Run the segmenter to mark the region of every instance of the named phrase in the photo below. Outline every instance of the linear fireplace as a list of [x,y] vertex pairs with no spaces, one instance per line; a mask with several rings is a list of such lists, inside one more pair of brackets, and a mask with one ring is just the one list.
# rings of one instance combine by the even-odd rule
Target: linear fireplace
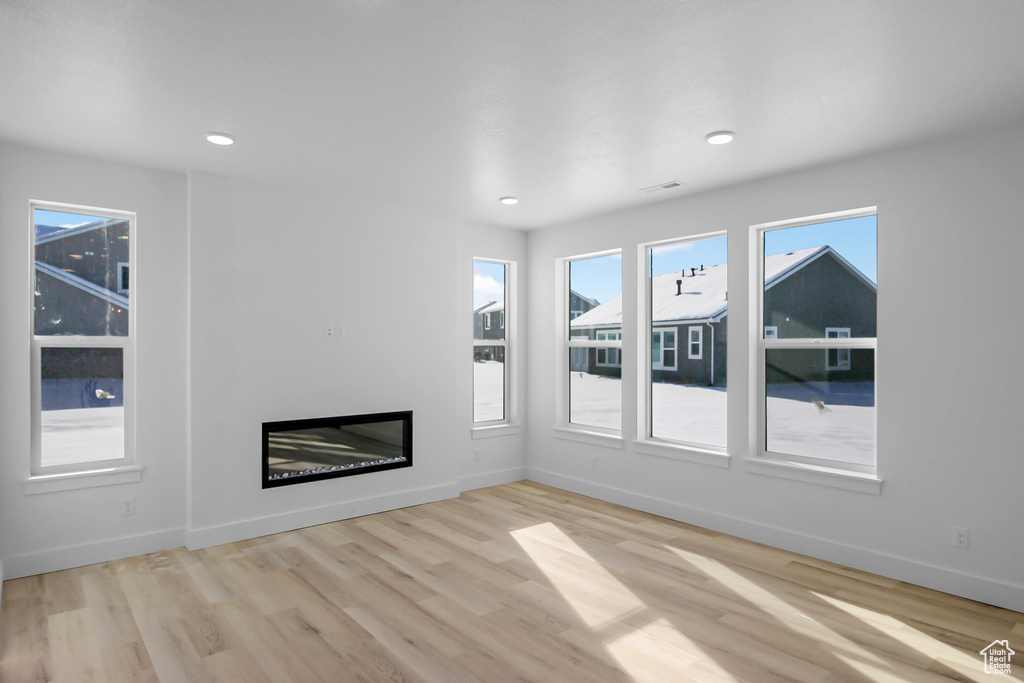
[[408,467],[412,467],[412,411],[393,412],[281,421],[262,423],[263,477],[262,488],[268,488],[378,471]]

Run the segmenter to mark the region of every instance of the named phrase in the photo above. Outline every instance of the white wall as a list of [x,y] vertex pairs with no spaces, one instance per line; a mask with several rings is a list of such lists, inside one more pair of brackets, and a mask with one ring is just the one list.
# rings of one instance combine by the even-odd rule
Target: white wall
[[[460,444],[459,473],[461,489],[465,490],[521,480],[526,477],[524,450],[526,432],[524,423],[525,411],[526,358],[525,345],[526,316],[523,311],[526,304],[526,233],[518,230],[499,228],[464,222],[460,227],[458,267],[458,282],[459,318],[457,327],[458,339],[458,413]],[[471,313],[473,309],[473,258],[497,259],[515,263],[515,292],[506,311],[509,351],[515,380],[513,384],[514,394],[509,401],[514,410],[511,427],[497,430],[477,430],[474,438],[469,438],[473,421],[473,365],[471,361],[473,350],[473,326]]]
[[[1018,489],[1024,478],[1022,398],[1024,371],[1018,334],[1024,233],[1020,226],[1024,208],[1024,126],[953,138],[529,233],[527,465],[531,478],[703,526],[1024,611],[1020,550],[1024,545],[1024,499]],[[623,451],[556,439],[551,428],[554,409],[554,259],[612,248],[624,249],[624,300],[635,307],[637,243],[727,229],[730,237],[729,396],[731,469],[722,469],[639,454],[628,441]],[[750,225],[877,204],[879,242],[878,438],[878,470],[885,482],[879,497],[750,473],[742,461],[751,451],[745,416],[750,410],[747,348],[749,300],[745,275]],[[635,425],[635,373],[627,370],[623,378],[624,425]],[[970,528],[970,550],[951,547],[952,525]],[[635,342],[624,335],[625,358],[635,358]],[[599,455],[599,468],[590,468],[590,455]]]
[[[185,382],[186,310],[185,287],[185,176],[8,145],[0,145],[0,333],[0,420],[0,544],[3,548],[6,578],[127,556],[180,544],[184,522]],[[29,473],[30,412],[31,256],[30,199],[135,211],[138,217],[136,234],[137,262],[133,275],[133,315],[137,317],[137,374],[148,381],[139,384],[137,406],[137,458],[144,469],[141,482],[26,496],[22,486]],[[138,510],[134,516],[121,516],[120,500],[135,496]]]
[[[192,503],[189,547],[199,547],[458,495],[458,441],[466,439],[458,386],[453,381],[460,360],[454,342],[458,325],[458,225],[453,219],[346,195],[335,188],[265,186],[256,182],[192,175],[191,268],[191,433],[190,476]],[[264,490],[261,486],[261,422],[274,420],[404,410],[414,410],[414,467]],[[325,339],[323,327],[342,324],[346,336],[338,342]]]

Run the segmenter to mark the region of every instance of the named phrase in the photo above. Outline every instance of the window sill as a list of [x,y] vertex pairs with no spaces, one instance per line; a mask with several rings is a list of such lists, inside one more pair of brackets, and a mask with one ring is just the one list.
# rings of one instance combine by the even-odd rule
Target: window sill
[[499,425],[474,427],[470,430],[472,439],[479,439],[496,437],[517,435],[520,431],[520,425],[516,424],[501,424]]
[[633,442],[636,453],[707,465],[726,469],[730,468],[730,456],[722,451],[660,441],[646,440],[638,440]]
[[30,495],[129,483],[141,481],[143,468],[139,466],[122,466],[90,471],[84,471],[32,476],[23,482],[25,495]]
[[563,427],[554,427],[554,436],[558,438],[593,445],[602,446],[611,448],[624,449],[624,441],[621,435],[610,434],[582,429]]
[[744,459],[747,471],[757,474],[828,486],[852,491],[877,495],[881,494],[883,480],[872,474],[857,472],[822,466],[764,457],[749,457]]

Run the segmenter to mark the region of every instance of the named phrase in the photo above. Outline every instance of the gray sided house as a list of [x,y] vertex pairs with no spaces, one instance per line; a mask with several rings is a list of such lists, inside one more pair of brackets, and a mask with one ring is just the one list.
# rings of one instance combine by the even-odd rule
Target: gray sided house
[[[474,340],[505,340],[505,308],[504,301],[491,301],[474,309]],[[475,346],[474,351],[474,361],[493,360],[504,362],[504,346]]]
[[129,243],[128,224],[125,220],[104,219],[84,225],[66,229],[37,225],[35,239],[35,312],[34,334],[39,335],[124,336],[128,335],[129,287]]
[[[828,245],[765,257],[765,335],[770,338],[840,337],[876,337],[876,286]],[[727,292],[727,264],[655,275],[651,284],[652,338],[652,381],[719,386],[726,384]],[[787,382],[799,379],[864,380],[875,376],[871,351],[814,349],[785,356],[796,364],[791,368],[770,366],[768,382]],[[600,340],[621,338],[621,295],[570,321],[571,336]],[[621,377],[620,351],[613,349],[573,349],[587,353],[581,359],[573,358],[573,370]]]

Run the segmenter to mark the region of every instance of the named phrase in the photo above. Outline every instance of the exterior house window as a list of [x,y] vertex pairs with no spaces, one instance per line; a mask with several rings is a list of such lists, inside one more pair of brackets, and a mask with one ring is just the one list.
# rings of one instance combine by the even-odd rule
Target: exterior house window
[[563,351],[560,371],[565,381],[559,382],[559,421],[563,426],[617,435],[621,433],[621,377],[622,273],[621,252],[605,253],[560,260],[563,280],[562,337]]
[[718,461],[725,453],[727,442],[726,384],[727,266],[727,240],[724,231],[687,238],[642,245],[639,255],[645,262],[646,277],[644,315],[647,323],[641,327],[639,340],[651,355],[638,364],[643,383],[637,397],[647,405],[638,405],[638,433],[642,441],[664,453],[667,446],[677,455],[683,445],[693,459],[695,452]]
[[[850,349],[842,348],[835,348],[826,350],[826,370],[833,371],[851,370],[851,358]],[[826,329],[826,339],[850,339],[850,328],[838,328],[830,327]]]
[[506,322],[515,320],[510,294],[514,283],[514,263],[487,259],[474,259],[474,321],[473,360],[474,364],[473,411],[473,421],[475,425],[491,425],[511,422],[512,391],[511,372],[512,347],[514,331],[507,328]]
[[128,271],[133,259],[134,213],[44,203],[31,204],[33,245],[32,340],[32,475],[44,475],[109,469],[134,464],[134,393],[135,321],[128,295]]
[[702,359],[703,353],[703,327],[692,326],[688,328],[688,359],[694,360],[698,360]]
[[676,370],[676,333],[674,329],[672,330],[652,330],[651,334],[652,354],[652,370]]
[[[596,353],[597,359],[596,365],[603,367],[621,367],[621,349],[615,348],[599,348]],[[597,332],[597,341],[621,340],[621,332]]]
[[785,462],[874,474],[876,465],[875,422],[875,375],[877,300],[877,218],[874,208],[752,227],[758,254],[754,262],[758,269],[756,311],[761,321],[753,328],[766,330],[761,340],[755,340],[756,401],[759,427],[757,455]]
[[130,270],[129,263],[123,262],[118,262],[118,279],[117,292],[123,294],[127,294],[129,290],[129,278]]

